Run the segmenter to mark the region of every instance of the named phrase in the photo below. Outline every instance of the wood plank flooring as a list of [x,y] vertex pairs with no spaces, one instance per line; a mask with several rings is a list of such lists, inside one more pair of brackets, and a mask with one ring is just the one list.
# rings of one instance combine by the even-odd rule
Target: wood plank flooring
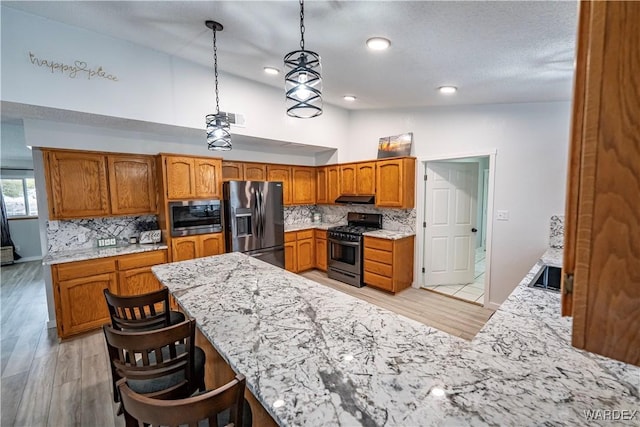
[[[117,405],[113,403],[107,353],[102,332],[98,331],[61,342],[57,339],[56,330],[46,328],[47,312],[41,262],[30,262],[1,267],[0,272],[0,400],[1,426],[124,426],[123,416],[116,416]],[[302,274],[307,278],[362,299],[451,334],[471,340],[493,313],[492,310],[424,290],[410,288],[394,296],[369,287],[357,288],[329,279],[322,272],[313,271]]]

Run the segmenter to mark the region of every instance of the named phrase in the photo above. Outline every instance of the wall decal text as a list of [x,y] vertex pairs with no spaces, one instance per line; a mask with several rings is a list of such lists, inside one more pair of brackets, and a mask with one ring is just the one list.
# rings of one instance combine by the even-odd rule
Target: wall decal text
[[118,81],[117,76],[108,73],[100,66],[91,69],[86,62],[77,60],[73,66],[52,60],[40,59],[31,52],[29,52],[29,56],[30,62],[36,66],[48,69],[52,74],[57,73],[66,74],[69,78],[73,78],[85,76],[88,80],[97,77],[113,81]]

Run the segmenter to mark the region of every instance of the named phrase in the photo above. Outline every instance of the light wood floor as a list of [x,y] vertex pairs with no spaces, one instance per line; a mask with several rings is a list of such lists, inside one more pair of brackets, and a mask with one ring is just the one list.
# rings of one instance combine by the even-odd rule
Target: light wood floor
[[[1,365],[0,398],[1,426],[124,426],[123,416],[115,416],[117,407],[113,404],[107,354],[102,332],[98,331],[59,343],[55,329],[46,329],[47,309],[41,262],[29,262],[0,268],[0,305],[1,311],[0,334]],[[357,288],[329,279],[322,272],[312,271],[302,274],[308,278],[462,338],[471,339],[493,314],[492,310],[424,290],[410,288],[394,296],[369,287]]]
[[415,320],[455,336],[470,340],[475,336],[493,314],[494,310],[488,309],[473,303],[467,302],[424,289],[408,288],[394,295],[366,286],[359,288],[328,278],[326,274],[317,270],[302,273],[302,276],[384,308]]

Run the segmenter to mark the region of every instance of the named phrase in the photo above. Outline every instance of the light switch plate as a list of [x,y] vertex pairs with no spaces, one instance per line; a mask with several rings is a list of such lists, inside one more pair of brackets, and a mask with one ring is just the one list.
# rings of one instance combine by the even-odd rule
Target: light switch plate
[[497,210],[497,212],[496,219],[499,221],[508,221],[509,219],[509,211],[507,210]]

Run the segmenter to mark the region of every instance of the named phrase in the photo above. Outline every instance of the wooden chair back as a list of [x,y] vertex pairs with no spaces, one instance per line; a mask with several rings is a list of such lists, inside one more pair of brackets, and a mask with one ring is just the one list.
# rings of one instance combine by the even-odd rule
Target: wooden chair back
[[160,400],[136,393],[129,388],[125,379],[119,381],[117,385],[119,389],[124,409],[127,426],[177,426],[181,425],[198,426],[199,421],[207,420],[209,426],[218,427],[217,415],[228,409],[231,411],[229,425],[236,427],[243,425],[243,416],[244,396],[246,381],[244,375],[238,374],[232,381],[220,387],[189,398],[174,400]]
[[104,293],[111,319],[112,326],[117,329],[124,330],[149,330],[167,327],[170,325],[170,317],[169,294],[168,289],[165,287],[160,290],[145,294],[130,296],[121,296],[111,293],[108,289],[104,288]]
[[122,378],[139,381],[153,381],[173,375],[180,379],[166,389],[159,390],[147,395],[160,399],[167,399],[187,396],[198,388],[199,382],[194,378],[195,326],[195,320],[191,319],[178,324],[155,330],[141,332],[121,331],[104,324],[103,329],[114,374],[114,382]]

